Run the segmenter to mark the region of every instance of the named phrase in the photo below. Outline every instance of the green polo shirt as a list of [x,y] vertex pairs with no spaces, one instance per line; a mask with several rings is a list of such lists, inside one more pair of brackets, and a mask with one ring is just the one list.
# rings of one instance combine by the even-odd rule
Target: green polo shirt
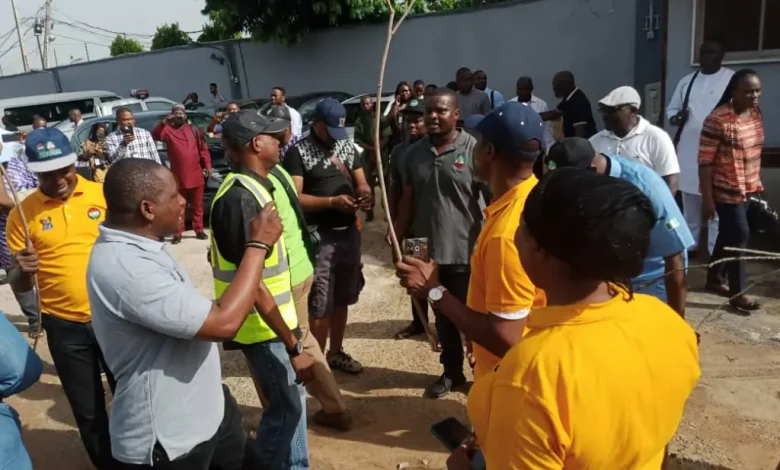
[[290,175],[278,164],[269,175],[269,179],[272,183],[274,188],[273,196],[277,210],[284,226],[283,235],[289,261],[291,280],[291,285],[295,286],[301,283],[313,274],[313,267],[304,244],[302,230],[294,206],[277,174],[283,175],[291,189],[296,191]]

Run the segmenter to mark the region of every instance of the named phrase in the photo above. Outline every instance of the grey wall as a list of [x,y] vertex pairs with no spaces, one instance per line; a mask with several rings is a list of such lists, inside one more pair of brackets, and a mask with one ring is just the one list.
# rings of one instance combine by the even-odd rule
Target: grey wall
[[[693,32],[691,28],[693,15],[693,0],[671,0],[669,10],[667,64],[666,91],[667,103],[677,84],[681,78],[695,69],[691,64],[691,38]],[[743,68],[750,68],[755,70],[761,79],[763,87],[763,91],[761,99],[761,109],[763,114],[767,148],[780,146],[780,132],[776,131],[780,128],[780,71],[780,63],[750,63],[728,64],[724,66],[737,70]]]
[[[455,70],[462,66],[487,70],[490,86],[503,92],[507,99],[514,97],[514,84],[519,75],[532,75],[536,84],[536,93],[553,106],[556,102],[551,89],[551,80],[555,72],[565,69],[575,72],[578,83],[594,103],[614,87],[634,83],[636,0],[519,0],[513,3],[454,14],[437,14],[407,19],[392,44],[384,89],[393,89],[398,81],[420,79],[443,86],[454,78]],[[214,44],[220,51],[204,47],[187,47],[74,65],[58,69],[64,91],[101,89],[127,96],[131,88],[147,88],[153,94],[179,100],[193,90],[206,97],[209,81],[217,82],[223,94],[236,99],[242,97],[267,97],[271,86],[284,86],[291,95],[321,90],[339,90],[355,93],[375,91],[380,58],[386,27],[381,24],[337,29],[313,34],[302,43],[291,47],[247,41]],[[0,78],[0,98],[54,92],[54,82],[49,74]],[[232,89],[227,67],[210,58],[214,52],[221,57],[236,55],[234,71],[241,79]]]

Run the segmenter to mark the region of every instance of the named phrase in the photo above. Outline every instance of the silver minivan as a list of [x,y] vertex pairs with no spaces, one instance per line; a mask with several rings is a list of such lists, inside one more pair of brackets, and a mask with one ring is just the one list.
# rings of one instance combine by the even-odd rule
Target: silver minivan
[[9,123],[17,127],[19,131],[31,131],[34,116],[42,116],[50,126],[67,119],[69,112],[73,109],[79,109],[84,116],[102,115],[102,105],[121,99],[117,94],[107,91],[82,91],[76,92],[61,93],[13,98],[0,100],[0,116],[6,116]]

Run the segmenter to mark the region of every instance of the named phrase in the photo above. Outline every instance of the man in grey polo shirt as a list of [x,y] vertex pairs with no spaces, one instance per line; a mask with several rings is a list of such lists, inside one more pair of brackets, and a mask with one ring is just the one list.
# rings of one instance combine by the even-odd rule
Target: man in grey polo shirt
[[252,308],[256,287],[260,283],[266,254],[282,233],[281,221],[270,203],[253,222],[251,239],[234,280],[216,304],[198,292],[183,269],[160,240],[176,232],[185,204],[172,173],[154,160],[123,159],[113,164],[107,175],[104,188],[108,214],[90,258],[87,281],[94,331],[107,363],[117,382],[109,423],[112,453],[118,461],[128,464],[125,468],[183,470],[217,468],[224,470],[238,470],[244,467],[246,441],[237,404],[226,387],[221,386],[221,368],[216,342],[233,338]]
[[[425,122],[428,134],[410,146],[405,155],[404,164],[404,188],[395,229],[397,234],[407,234],[410,228],[415,237],[428,238],[430,255],[438,264],[441,284],[465,304],[470,275],[469,263],[472,250],[482,226],[485,198],[482,192],[484,185],[475,179],[473,152],[476,141],[471,135],[456,127],[460,114],[455,93],[447,88],[438,88],[426,98]],[[444,374],[426,390],[425,395],[431,398],[439,398],[450,392],[452,388],[464,384],[463,361],[464,356],[460,333],[453,323],[439,312],[435,312],[437,331],[442,348],[440,360],[444,368]]]

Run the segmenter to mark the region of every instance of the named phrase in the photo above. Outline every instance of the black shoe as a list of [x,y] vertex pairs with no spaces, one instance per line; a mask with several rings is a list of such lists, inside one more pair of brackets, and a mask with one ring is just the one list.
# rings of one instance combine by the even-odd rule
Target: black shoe
[[436,399],[444,397],[452,391],[456,387],[464,385],[466,381],[465,377],[462,377],[457,380],[453,380],[442,374],[437,380],[437,381],[427,387],[424,393],[424,397]]
[[172,241],[171,242],[172,245],[177,245],[181,243],[182,239],[182,237],[173,237]]
[[366,217],[366,222],[370,222],[374,220],[375,216],[374,213],[374,209],[372,209],[368,211]]
[[208,239],[208,235],[204,232],[200,232],[196,233],[196,239],[201,240],[206,240]]

